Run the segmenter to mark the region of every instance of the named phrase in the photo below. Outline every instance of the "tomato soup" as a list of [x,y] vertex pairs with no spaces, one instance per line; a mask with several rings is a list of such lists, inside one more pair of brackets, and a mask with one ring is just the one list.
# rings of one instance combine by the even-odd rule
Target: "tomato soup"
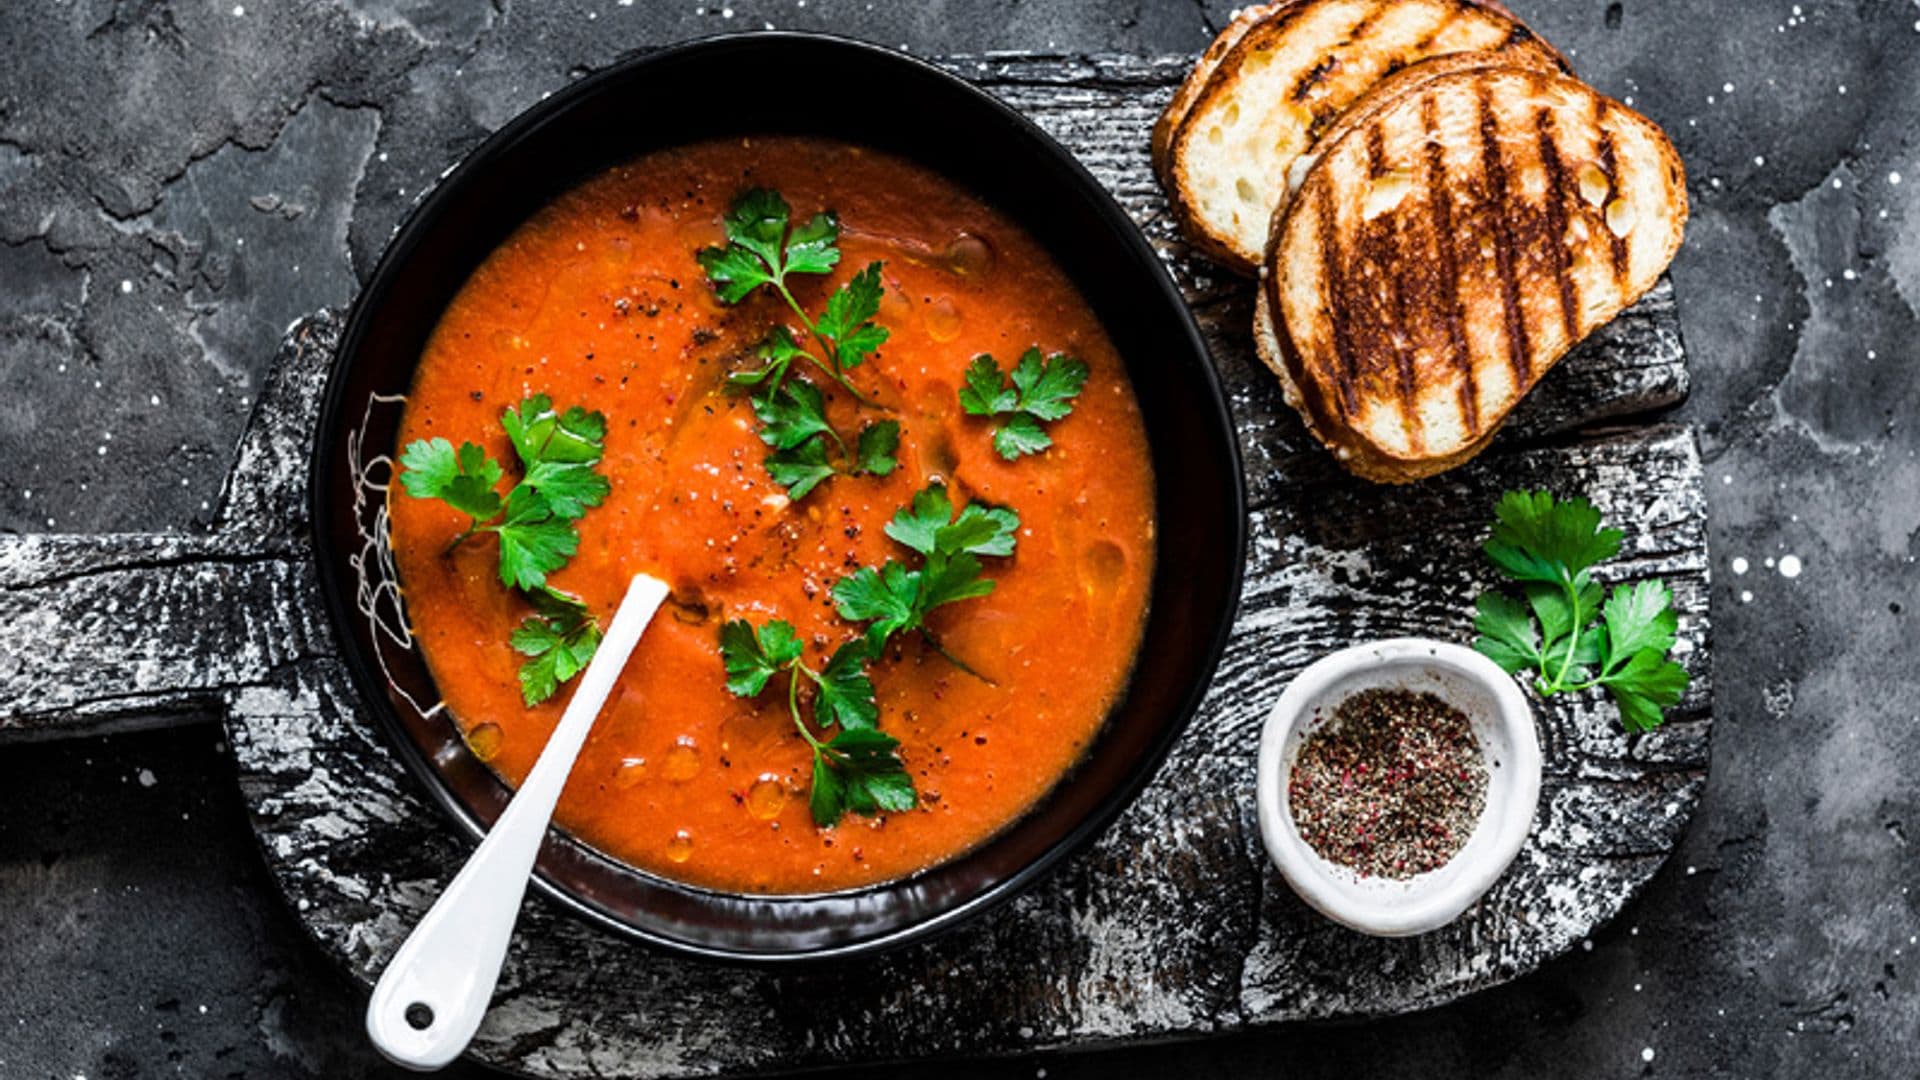
[[[1074,767],[1125,684],[1140,641],[1154,565],[1153,475],[1138,406],[1117,351],[1088,305],[1044,249],[1007,217],[920,165],[853,145],[799,137],[712,141],[655,153],[584,182],[520,226],[467,281],[431,336],[407,403],[399,438],[478,442],[517,479],[500,413],[533,394],[605,413],[605,501],[578,518],[579,551],[549,582],[582,598],[605,625],[635,572],[667,580],[674,594],[643,637],[583,750],[557,811],[560,826],[613,858],[662,876],[729,892],[802,893],[850,889],[911,874],[970,850],[1018,817]],[[718,639],[725,620],[790,621],[816,670],[861,628],[838,615],[830,588],[857,568],[913,556],[882,529],[930,483],[946,484],[956,506],[975,501],[1015,509],[1021,519],[1012,556],[982,560],[992,593],[935,609],[926,622],[939,645],[979,673],[967,674],[915,633],[896,636],[870,667],[882,731],[894,737],[919,798],[916,808],[816,825],[808,809],[812,751],[791,717],[783,682],[754,700],[728,692]],[[723,216],[743,189],[778,189],[800,222],[825,209],[838,213],[842,259],[830,273],[788,278],[797,302],[810,312],[869,262],[883,263],[879,322],[891,336],[848,380],[876,404],[861,404],[816,371],[803,371],[825,394],[827,417],[844,432],[883,416],[901,423],[898,465],[888,476],[836,475],[797,501],[769,477],[753,406],[725,377],[760,364],[753,350],[777,324],[799,327],[784,299],[767,288],[724,304],[695,255],[725,241]],[[501,585],[497,541],[484,533],[453,544],[470,521],[442,501],[410,497],[394,485],[390,536],[413,629],[446,703],[474,751],[509,783],[519,783],[540,753],[573,685],[535,707],[523,706],[511,633],[531,612],[523,595]],[[1009,462],[994,451],[994,419],[966,414],[956,398],[971,360],[988,352],[1007,370],[1031,346],[1084,360],[1090,373],[1071,413],[1046,425],[1052,447]]]

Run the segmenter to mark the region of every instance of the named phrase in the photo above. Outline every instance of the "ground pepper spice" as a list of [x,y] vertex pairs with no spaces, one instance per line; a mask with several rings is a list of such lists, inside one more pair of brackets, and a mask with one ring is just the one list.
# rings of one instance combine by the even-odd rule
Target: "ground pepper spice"
[[1466,843],[1484,807],[1489,779],[1484,756],[1466,715],[1433,693],[1377,688],[1349,695],[1305,737],[1289,779],[1289,807],[1301,837],[1322,857],[1368,876],[1405,879],[1443,866]]

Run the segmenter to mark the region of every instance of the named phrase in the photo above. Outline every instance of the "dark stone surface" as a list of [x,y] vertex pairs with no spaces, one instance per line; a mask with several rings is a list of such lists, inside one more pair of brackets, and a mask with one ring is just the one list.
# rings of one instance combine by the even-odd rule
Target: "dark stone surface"
[[[1920,757],[1919,673],[1908,623],[1920,598],[1920,465],[1912,417],[1920,403],[1920,164],[1912,136],[1920,116],[1920,9],[1886,0],[1833,4],[1594,2],[1518,4],[1591,80],[1667,125],[1691,169],[1695,216],[1674,274],[1694,377],[1689,406],[1709,462],[1720,718],[1710,791],[1682,851],[1633,909],[1593,943],[1528,980],[1425,1015],[1357,1028],[1289,1028],[1207,1044],[1013,1063],[998,1072],[1058,1076],[1175,1069],[1197,1076],[1281,1073],[1880,1075],[1914,1074],[1920,1010],[1914,987],[1920,865],[1910,844],[1920,811],[1909,763]],[[121,2],[7,4],[0,19],[0,452],[14,467],[0,485],[0,527],[31,531],[192,529],[214,497],[275,340],[294,315],[345,298],[414,192],[482,134],[547,90],[627,49],[746,24],[830,28],[940,53],[1004,48],[1194,52],[1228,4],[798,4],[662,5],[363,4],[176,6]],[[356,998],[314,955],[269,889],[210,728],[101,742],[9,747],[0,756],[0,964],[0,1074],[365,1076],[377,1071],[358,1034]],[[1790,579],[1767,563],[1790,553],[1805,569]],[[921,1073],[977,1076],[983,1067],[958,1064]]]

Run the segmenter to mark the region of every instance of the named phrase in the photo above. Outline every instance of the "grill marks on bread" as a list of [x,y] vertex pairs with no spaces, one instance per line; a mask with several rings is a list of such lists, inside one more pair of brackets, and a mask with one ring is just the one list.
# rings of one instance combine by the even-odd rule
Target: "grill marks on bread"
[[1508,357],[1516,386],[1524,382],[1529,372],[1527,329],[1515,264],[1518,246],[1512,214],[1501,212],[1510,204],[1506,168],[1497,120],[1494,115],[1486,83],[1476,86],[1477,119],[1479,128],[1482,180],[1486,187],[1487,216],[1497,223],[1498,232],[1492,246],[1502,295]]
[[1552,274],[1559,284],[1560,307],[1565,334],[1569,340],[1577,340],[1580,335],[1576,297],[1577,285],[1570,273],[1570,258],[1565,242],[1570,218],[1564,201],[1550,193],[1568,190],[1567,178],[1554,137],[1554,117],[1552,111],[1544,108],[1537,113],[1535,126],[1538,137],[1538,150],[1546,175],[1548,197],[1543,200],[1547,229],[1545,248],[1552,263]]
[[[1605,125],[1606,99],[1602,98],[1597,105],[1600,125],[1600,159],[1599,168],[1610,184],[1618,173],[1618,164],[1611,132]],[[1628,255],[1625,237],[1614,236],[1610,245],[1610,254],[1616,279],[1624,280],[1627,273]]]
[[1575,343],[1651,287],[1677,249],[1687,206],[1679,160],[1657,126],[1573,80],[1555,74],[1504,66],[1469,68],[1433,62],[1438,75],[1404,72],[1396,97],[1368,102],[1364,120],[1336,125],[1273,234],[1263,308],[1271,325],[1258,328],[1284,365],[1290,394],[1315,432],[1352,470],[1376,479],[1409,480],[1443,470],[1475,454],[1525,392]]
[[[1444,351],[1448,364],[1458,375],[1457,398],[1464,428],[1471,435],[1477,435],[1480,423],[1475,375],[1464,327],[1458,276],[1459,259],[1456,254],[1451,199],[1431,197],[1428,201],[1434,241],[1436,286],[1433,290],[1436,312],[1445,328]],[[1430,138],[1423,146],[1421,182],[1427,190],[1436,190],[1444,184],[1445,167],[1442,144]],[[1422,126],[1429,131],[1435,128],[1436,104],[1431,95],[1421,95],[1420,102]]]
[[1221,34],[1177,93],[1154,129],[1154,166],[1189,237],[1201,251],[1232,268],[1251,273],[1261,260],[1272,213],[1286,198],[1289,169],[1346,110],[1380,80],[1430,56],[1481,50],[1499,54],[1518,66],[1565,67],[1559,55],[1496,4],[1483,0],[1290,0],[1241,13]]

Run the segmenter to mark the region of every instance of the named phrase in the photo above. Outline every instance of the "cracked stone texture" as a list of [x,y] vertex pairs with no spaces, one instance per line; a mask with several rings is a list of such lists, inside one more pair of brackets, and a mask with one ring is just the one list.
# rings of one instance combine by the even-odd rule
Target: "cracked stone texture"
[[[1910,631],[1920,578],[1920,345],[1920,6],[1903,2],[1509,0],[1593,82],[1665,124],[1689,165],[1695,217],[1673,273],[1694,379],[1683,417],[1698,426],[1710,472],[1719,727],[1708,794],[1683,848],[1637,903],[1584,950],[1514,984],[1426,1014],[1358,1027],[1278,1029],[1209,1043],[916,1070],[937,1075],[1281,1074],[1913,1076],[1920,1068],[1920,856],[1911,845],[1920,823],[1920,672]],[[58,532],[196,530],[207,516],[275,341],[298,314],[348,299],[401,213],[448,163],[538,96],[632,48],[763,24],[840,31],[929,54],[1019,48],[1192,54],[1225,18],[1231,3],[947,2],[521,3],[334,2],[173,5],[155,0],[25,1],[0,7],[0,449],[0,529]],[[266,881],[214,729],[8,748],[0,759],[0,979],[0,1076],[385,1076],[358,1033],[358,1000],[311,948]]]

